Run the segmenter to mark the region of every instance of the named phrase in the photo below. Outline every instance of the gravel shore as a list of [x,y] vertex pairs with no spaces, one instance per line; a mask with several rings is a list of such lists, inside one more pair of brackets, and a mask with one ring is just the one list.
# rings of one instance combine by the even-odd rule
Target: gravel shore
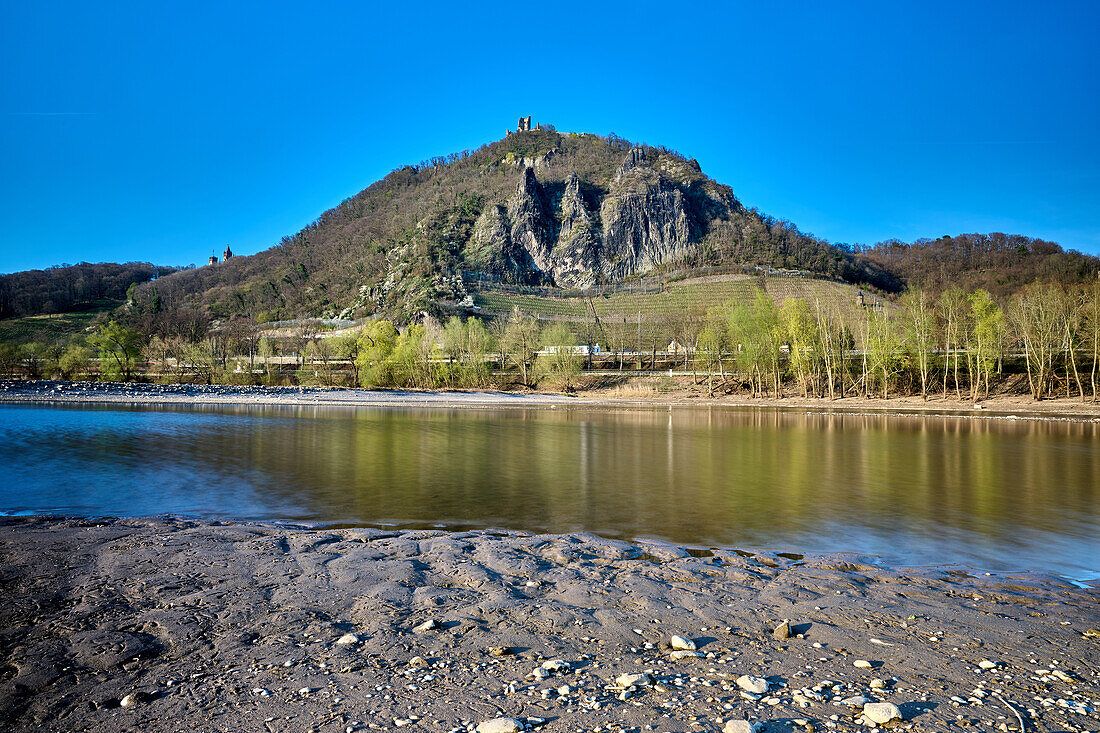
[[290,405],[464,407],[547,407],[558,404],[597,403],[602,401],[579,399],[556,394],[479,391],[445,391],[437,392],[394,390],[375,390],[320,387],[282,387],[88,382],[8,380],[0,382],[0,403],[108,404],[150,405],[199,404],[254,405]]
[[687,549],[663,543],[613,541],[582,534],[538,535],[508,532],[389,531],[363,528],[312,528],[160,519],[97,521],[48,518],[5,518],[0,521],[0,716],[5,731],[313,731],[386,730],[719,731],[779,731],[866,730],[872,725],[917,730],[1020,730],[1100,731],[1100,591],[1048,576],[988,574],[960,569],[889,569],[862,557]]
[[968,400],[909,397],[885,399],[849,397],[839,400],[794,397],[752,399],[743,395],[710,397],[696,389],[675,389],[666,393],[599,389],[569,395],[540,392],[381,390],[317,387],[282,387],[51,381],[47,380],[0,380],[0,403],[167,405],[197,404],[210,405],[294,405],[384,407],[503,408],[552,408],[569,406],[635,408],[688,407],[736,407],[846,413],[965,416],[983,419],[1022,419],[1082,422],[1100,422],[1100,404],[1071,399],[1050,399],[1039,402],[1017,395],[997,395],[977,404]]

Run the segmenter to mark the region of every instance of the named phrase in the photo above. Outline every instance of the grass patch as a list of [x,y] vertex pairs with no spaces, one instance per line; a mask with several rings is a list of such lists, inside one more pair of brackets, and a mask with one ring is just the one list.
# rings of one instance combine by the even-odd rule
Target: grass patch
[[101,314],[114,311],[123,301],[98,301],[93,307],[83,311],[54,314],[30,316],[0,320],[0,341],[19,344],[38,342],[49,344],[65,344],[74,334],[83,334]]

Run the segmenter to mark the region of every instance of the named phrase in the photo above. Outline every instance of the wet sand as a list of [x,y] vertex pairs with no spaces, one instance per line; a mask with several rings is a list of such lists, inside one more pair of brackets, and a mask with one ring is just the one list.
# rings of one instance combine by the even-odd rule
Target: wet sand
[[[510,532],[392,531],[362,528],[309,528],[160,519],[101,521],[7,517],[0,521],[0,716],[5,730],[122,731],[234,731],[463,730],[502,716],[545,731],[720,731],[730,719],[765,723],[764,731],[867,729],[862,702],[896,703],[903,719],[886,725],[915,730],[1019,730],[1018,711],[1028,730],[1100,730],[1100,591],[1044,575],[988,574],[960,569],[890,569],[858,556],[805,556],[732,550],[691,550],[663,543],[614,541],[583,534],[538,535]],[[768,691],[756,696],[737,684],[742,674],[763,679]],[[671,659],[671,636],[680,635],[698,649]],[[772,631],[787,618],[793,636],[779,639]]]

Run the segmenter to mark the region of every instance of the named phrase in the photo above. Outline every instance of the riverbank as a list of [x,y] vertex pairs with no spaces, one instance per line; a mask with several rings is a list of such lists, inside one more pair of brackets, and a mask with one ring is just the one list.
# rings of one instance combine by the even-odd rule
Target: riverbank
[[773,398],[752,398],[746,395],[710,396],[703,387],[680,381],[667,388],[643,379],[623,385],[596,387],[569,394],[547,392],[378,390],[319,387],[281,387],[52,381],[40,380],[0,380],[0,403],[109,404],[193,404],[316,405],[381,407],[505,408],[578,406],[651,407],[716,406],[789,409],[834,412],[962,415],[993,419],[1006,417],[1100,422],[1100,404],[1065,398],[1036,401],[1022,395],[995,395],[979,403],[937,395],[924,400],[919,397],[874,398],[850,397],[835,400],[797,397]]
[[[104,521],[4,517],[0,529],[0,718],[9,730],[243,730],[302,731],[395,730],[457,731],[499,717],[515,718],[532,730],[719,731],[729,719],[766,723],[764,731],[860,730],[864,702],[894,703],[911,730],[1019,730],[1018,711],[1027,730],[1096,731],[1100,726],[1100,591],[1047,576],[969,572],[963,569],[889,569],[858,556],[813,556],[734,550],[690,550],[669,544],[613,541],[581,534],[320,529],[159,519]],[[669,649],[673,635],[683,637],[696,652]],[[791,636],[773,631],[788,619]]]

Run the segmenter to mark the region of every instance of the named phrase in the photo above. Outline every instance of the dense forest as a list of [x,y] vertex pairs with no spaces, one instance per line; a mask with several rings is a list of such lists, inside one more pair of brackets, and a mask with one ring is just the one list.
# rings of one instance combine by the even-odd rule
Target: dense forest
[[153,265],[149,263],[130,262],[122,264],[110,263],[83,263],[0,275],[0,318],[70,312],[90,308],[105,300],[122,301],[131,286],[173,273],[177,268]]
[[967,234],[920,240],[910,243],[891,240],[855,250],[859,258],[894,274],[909,286],[940,292],[951,286],[958,286],[968,290],[983,289],[1002,299],[1034,281],[1057,282],[1068,285],[1083,283],[1096,279],[1100,270],[1100,258],[1065,249],[1055,243],[1018,235],[993,234]]

